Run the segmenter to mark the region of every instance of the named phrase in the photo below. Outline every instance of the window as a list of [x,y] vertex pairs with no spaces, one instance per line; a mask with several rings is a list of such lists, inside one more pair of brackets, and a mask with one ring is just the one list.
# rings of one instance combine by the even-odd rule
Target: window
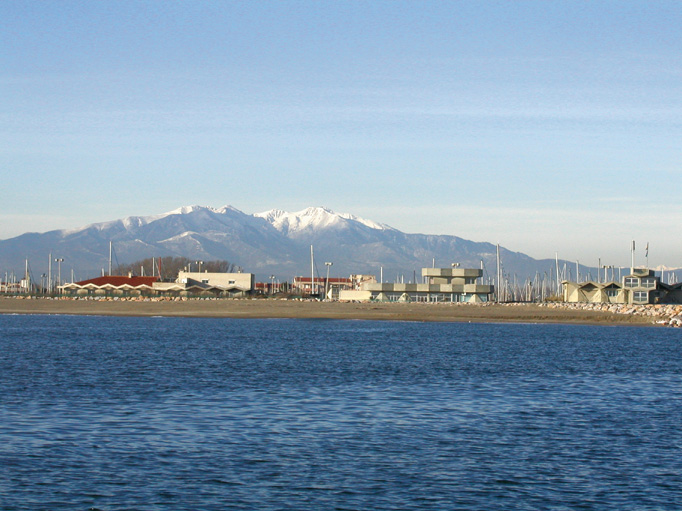
[[234,280],[229,280],[229,284],[234,284],[237,282]]
[[639,279],[635,277],[626,277],[625,280],[625,287],[633,288],[634,287],[638,287],[639,283]]
[[209,282],[209,280],[207,279],[202,279],[201,283],[202,282],[204,284],[208,284]]
[[641,287],[650,288],[655,288],[656,286],[656,282],[654,278],[645,278],[641,279]]
[[633,297],[635,302],[648,302],[648,292],[646,291],[635,291],[634,293],[634,297]]
[[619,290],[617,289],[607,289],[606,291],[606,295],[609,297],[613,298],[618,296]]

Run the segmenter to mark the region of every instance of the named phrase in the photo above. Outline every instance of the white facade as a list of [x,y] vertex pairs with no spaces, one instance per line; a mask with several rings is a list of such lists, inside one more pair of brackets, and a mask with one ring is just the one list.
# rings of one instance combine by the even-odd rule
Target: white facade
[[591,281],[579,283],[568,281],[562,282],[563,290],[563,301],[571,303],[607,303],[630,304],[679,303],[682,299],[682,290],[679,284],[675,285],[666,285],[660,281],[660,277],[655,275],[654,270],[638,268],[632,268],[630,274],[624,277],[620,283],[611,281],[611,282],[600,283]]
[[482,270],[476,269],[446,268],[422,268],[422,275],[426,283],[415,284],[383,283],[369,282],[363,283],[358,291],[340,291],[339,300],[358,301],[366,301],[370,300],[381,301],[408,302],[487,302],[493,291],[493,286],[489,285],[478,284],[476,280],[482,276]]
[[197,283],[231,292],[250,293],[255,287],[255,275],[251,273],[228,273],[190,272],[180,271],[178,275],[177,282],[181,284],[190,284]]

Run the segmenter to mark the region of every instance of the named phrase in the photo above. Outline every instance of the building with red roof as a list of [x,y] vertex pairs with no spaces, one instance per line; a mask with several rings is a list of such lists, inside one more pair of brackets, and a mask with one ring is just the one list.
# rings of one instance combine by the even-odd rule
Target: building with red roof
[[65,284],[59,287],[60,292],[64,294],[87,295],[105,295],[109,294],[120,295],[129,295],[152,294],[154,285],[159,279],[157,276],[115,276],[103,276],[78,282]]

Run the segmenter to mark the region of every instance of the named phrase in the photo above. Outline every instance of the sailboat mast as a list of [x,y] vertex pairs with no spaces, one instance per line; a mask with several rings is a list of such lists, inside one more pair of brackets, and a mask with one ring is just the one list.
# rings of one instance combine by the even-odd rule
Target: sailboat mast
[[315,294],[314,275],[314,254],[313,245],[310,246],[311,264],[311,294]]
[[556,273],[557,291],[557,296],[561,296],[561,287],[560,276],[559,267],[558,252],[555,252]]
[[576,282],[580,282],[580,277],[579,264],[579,260],[576,260]]
[[109,246],[109,251],[108,270],[108,275],[111,276],[112,274],[112,249],[113,251],[112,241],[110,241]]
[[497,300],[498,302],[502,301],[500,300],[501,294],[500,296],[501,289],[501,285],[500,256],[500,248],[498,243],[497,246],[496,250],[497,260],[497,287],[496,292],[497,296]]

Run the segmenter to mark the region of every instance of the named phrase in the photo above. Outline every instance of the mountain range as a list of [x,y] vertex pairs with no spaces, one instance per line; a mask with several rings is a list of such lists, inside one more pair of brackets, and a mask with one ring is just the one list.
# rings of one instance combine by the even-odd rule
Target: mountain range
[[[34,278],[47,271],[49,256],[64,258],[62,269],[66,281],[73,269],[76,281],[98,275],[108,266],[110,241],[113,247],[114,266],[151,257],[182,256],[198,261],[226,260],[248,272],[255,273],[258,280],[265,281],[271,274],[282,280],[289,280],[295,275],[311,275],[310,246],[314,247],[316,270],[322,277],[326,272],[325,262],[331,262],[330,276],[345,277],[351,274],[383,274],[385,282],[400,279],[407,282],[419,277],[422,267],[432,266],[447,267],[458,262],[461,267],[484,268],[484,278],[495,278],[497,265],[496,244],[476,242],[449,235],[408,234],[386,225],[347,214],[340,214],[323,207],[313,207],[294,213],[277,210],[254,214],[247,214],[231,206],[218,207],[188,206],[163,214],[148,216],[133,216],[118,220],[93,224],[76,229],[24,234],[7,240],[0,240],[0,272],[13,271],[23,276],[24,262],[27,258]],[[556,275],[554,259],[540,260],[500,247],[501,259],[505,274],[522,282],[537,275],[547,274],[549,280]],[[590,268],[581,267],[581,272],[587,272]]]

